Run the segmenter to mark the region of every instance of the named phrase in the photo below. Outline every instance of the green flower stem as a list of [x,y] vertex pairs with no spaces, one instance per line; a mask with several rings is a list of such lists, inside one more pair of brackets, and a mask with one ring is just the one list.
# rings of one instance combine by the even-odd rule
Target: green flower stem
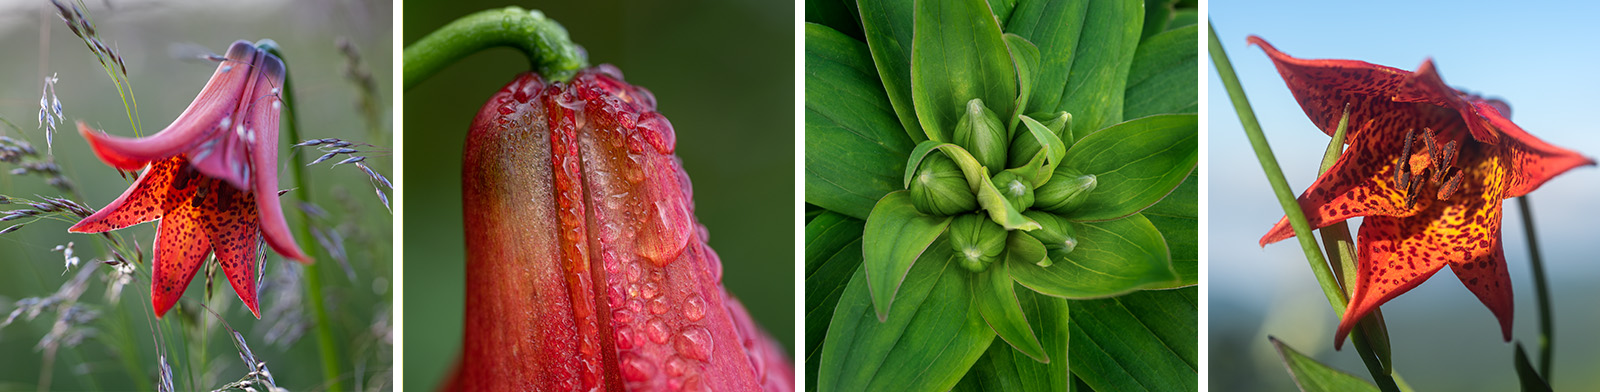
[[527,55],[534,70],[547,79],[562,80],[569,78],[579,69],[585,67],[587,62],[579,48],[571,42],[565,29],[557,22],[546,17],[539,10],[525,10],[515,6],[506,8],[481,11],[453,21],[405,48],[403,55],[403,88],[408,90],[450,64],[479,51],[496,47],[513,47]]
[[[334,391],[344,391],[341,384],[342,374],[339,367],[340,359],[331,323],[326,311],[320,269],[320,265],[314,264],[303,267],[306,280],[307,300],[312,310],[321,363],[325,379],[325,390]],[[265,40],[258,44],[264,50],[284,60],[285,73],[281,98],[286,114],[286,133],[289,140],[294,141],[302,140],[299,132],[292,80],[289,71],[288,62],[274,42]],[[289,168],[293,175],[296,192],[308,203],[313,193],[303,172],[304,165],[299,162],[298,155],[291,154]],[[297,243],[312,244],[316,241],[311,234],[311,216],[302,208],[295,208],[300,214],[301,218],[294,229]],[[321,256],[327,256],[325,249],[315,246],[307,248],[321,251]]]
[[1547,383],[1551,378],[1552,351],[1554,335],[1550,295],[1540,249],[1538,244],[1530,202],[1527,195],[1516,198],[1523,221],[1525,235],[1527,239],[1531,265],[1539,311],[1540,325],[1539,354],[1539,371]]
[[[1209,43],[1209,53],[1245,131],[1269,181],[1293,228],[1314,274],[1330,304],[1336,313],[1343,313],[1347,300],[1312,234],[1307,221],[1274,156],[1214,29],[1208,27]],[[1373,352],[1365,332],[1359,327],[1352,332],[1352,341],[1380,390],[1387,392],[1398,392],[1399,388]]]

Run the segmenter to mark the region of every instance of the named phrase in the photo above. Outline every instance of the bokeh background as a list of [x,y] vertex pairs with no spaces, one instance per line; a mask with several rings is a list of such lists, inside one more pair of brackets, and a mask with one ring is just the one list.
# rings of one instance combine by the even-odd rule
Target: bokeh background
[[[295,86],[303,138],[339,138],[366,143],[367,163],[383,174],[392,175],[390,89],[392,54],[392,8],[385,0],[308,1],[258,0],[230,2],[151,0],[85,1],[100,38],[122,55],[136,96],[145,136],[162,129],[189,104],[216,68],[216,63],[197,59],[202,52],[222,53],[233,40],[272,38],[283,48]],[[93,270],[78,304],[98,314],[91,322],[74,324],[87,338],[75,346],[63,345],[53,357],[36,347],[58,319],[55,311],[46,311],[30,321],[25,314],[0,329],[0,390],[52,390],[153,390],[159,370],[158,339],[162,340],[177,390],[211,390],[244,376],[247,371],[227,332],[195,305],[205,299],[205,276],[198,276],[183,297],[188,314],[176,308],[160,321],[150,311],[148,263],[139,267],[144,280],[129,284],[115,304],[105,297],[109,269],[94,260],[106,257],[97,235],[67,234],[70,221],[21,219],[0,225],[27,224],[0,237],[0,320],[12,314],[16,300],[48,296],[85,269]],[[320,230],[339,233],[345,264],[330,256],[318,256],[324,297],[307,297],[301,267],[268,251],[260,297],[263,319],[253,318],[220,275],[208,304],[245,338],[255,356],[265,361],[280,386],[294,390],[327,390],[310,324],[309,302],[324,301],[339,353],[341,390],[380,390],[393,386],[391,361],[392,220],[364,173],[349,164],[332,169],[326,163],[306,168],[312,202],[329,215],[313,221]],[[66,28],[48,1],[0,1],[0,116],[21,129],[0,125],[0,135],[31,141],[43,155],[46,151],[44,133],[36,128],[43,77],[57,75],[56,94],[63,106],[65,119],[54,139],[54,158],[90,208],[101,208],[133,183],[96,159],[71,123],[81,120],[115,135],[134,135],[115,86],[82,41]],[[0,194],[21,197],[72,195],[47,185],[40,176],[10,174],[15,165],[0,163]],[[368,92],[346,75],[351,63],[338,44],[342,38],[359,52],[361,62],[353,69],[369,74],[378,90]],[[123,238],[136,241],[148,258],[156,224],[145,224],[121,231]],[[301,220],[295,201],[308,196],[305,188],[286,194],[283,207],[292,226]],[[67,271],[62,254],[50,248],[73,241],[80,265]],[[286,159],[280,169],[280,187],[294,188]],[[303,242],[298,245],[315,255],[325,255],[320,244]],[[360,105],[364,99],[373,104],[374,122]],[[6,212],[27,207],[0,204]],[[152,336],[152,324],[161,329],[163,337]]]
[[[711,245],[724,261],[724,285],[744,303],[758,323],[793,352],[794,292],[794,57],[793,4],[755,0],[701,0],[662,2],[602,0],[517,2],[523,8],[538,9],[565,26],[574,42],[586,48],[591,64],[610,63],[620,67],[628,82],[650,89],[677,131],[677,154],[694,183],[698,219],[711,231]],[[406,329],[404,383],[423,390],[435,386],[457,358],[460,343],[464,277],[460,195],[460,152],[470,122],[488,97],[528,66],[527,59],[514,50],[501,48],[470,56],[405,93],[405,299]],[[402,43],[410,43],[452,20],[477,11],[511,5],[501,1],[409,2],[404,6]]]
[[[1505,100],[1512,105],[1515,122],[1539,138],[1593,157],[1600,156],[1600,135],[1593,120],[1594,94],[1600,83],[1593,70],[1600,50],[1589,28],[1600,9],[1594,3],[1469,1],[1444,4],[1387,1],[1303,2],[1222,0],[1210,2],[1210,18],[1291,185],[1298,193],[1312,182],[1329,138],[1308,122],[1266,55],[1245,43],[1247,35],[1256,34],[1295,57],[1354,59],[1411,70],[1431,56],[1447,84]],[[1209,329],[1210,389],[1230,391],[1293,391],[1289,375],[1268,342],[1268,335],[1337,368],[1367,379],[1367,372],[1353,349],[1332,350],[1333,329],[1337,323],[1296,242],[1290,240],[1260,248],[1256,242],[1282,215],[1213,66],[1208,68],[1209,157]],[[1418,390],[1516,390],[1512,344],[1502,342],[1494,316],[1449,272],[1443,272],[1383,307],[1392,340],[1396,372]],[[1600,292],[1600,264],[1593,261],[1600,248],[1593,226],[1600,213],[1594,202],[1600,191],[1600,169],[1585,166],[1554,179],[1530,195],[1555,307],[1555,352],[1552,382],[1556,390],[1591,390],[1600,383],[1600,374],[1590,371],[1600,365],[1600,314],[1593,305]],[[1513,337],[1535,355],[1539,326],[1522,218],[1513,199],[1504,203],[1504,248],[1515,290],[1516,312]]]

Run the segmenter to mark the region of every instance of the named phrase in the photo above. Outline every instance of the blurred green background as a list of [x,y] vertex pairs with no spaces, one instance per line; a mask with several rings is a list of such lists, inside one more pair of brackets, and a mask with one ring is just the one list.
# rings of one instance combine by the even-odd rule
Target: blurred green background
[[[711,232],[711,245],[724,260],[724,285],[747,306],[755,319],[792,352],[794,315],[794,50],[793,3],[750,0],[702,0],[663,2],[612,1],[521,3],[515,5],[540,10],[566,27],[573,41],[586,48],[591,64],[612,63],[622,70],[628,82],[651,89],[659,103],[659,112],[671,120],[678,135],[677,152],[693,181],[698,218]],[[433,387],[459,354],[464,280],[459,174],[461,148],[470,122],[488,97],[528,66],[527,59],[511,49],[497,49],[469,57],[405,93],[405,243],[406,385],[425,389]],[[450,2],[405,2],[402,43],[411,43],[448,22],[473,12],[510,5],[503,2],[458,1]]]
[[[275,39],[284,50],[295,85],[303,138],[335,137],[377,145],[366,162],[385,175],[392,173],[389,96],[392,55],[392,5],[383,1],[260,1],[233,3],[189,1],[87,1],[99,37],[123,56],[136,96],[145,136],[162,129],[192,101],[217,64],[195,59],[200,47],[219,54],[234,40]],[[201,337],[172,327],[192,328],[177,307],[159,322],[150,313],[148,265],[139,266],[144,280],[130,284],[113,305],[104,294],[108,269],[91,260],[104,257],[97,236],[66,233],[69,222],[42,219],[0,237],[0,320],[11,313],[17,299],[48,296],[83,269],[95,269],[79,302],[100,316],[84,326],[90,337],[74,348],[63,348],[52,361],[35,347],[57,318],[53,311],[0,328],[0,390],[37,390],[46,378],[52,390],[148,390],[154,386],[160,363],[150,325],[161,325],[177,390],[209,390],[243,377],[247,372],[225,329],[213,327]],[[335,168],[322,164],[305,168],[313,202],[330,215],[315,221],[318,227],[341,234],[350,274],[333,257],[318,257],[325,297],[307,298],[297,265],[268,251],[260,296],[261,320],[253,318],[220,275],[209,304],[247,339],[255,355],[265,361],[281,387],[297,390],[326,389],[310,324],[308,301],[325,301],[340,354],[343,389],[385,390],[392,386],[390,297],[392,288],[392,220],[362,172],[349,164]],[[29,140],[45,154],[44,133],[36,128],[42,78],[55,74],[65,119],[54,139],[55,160],[82,193],[81,204],[100,209],[132,183],[94,157],[72,123],[81,120],[115,135],[134,135],[114,85],[81,40],[69,31],[48,1],[6,1],[0,9],[0,115],[22,129],[0,126],[0,135]],[[346,77],[348,59],[336,44],[342,36],[362,55],[360,69],[378,81],[374,101],[378,122],[370,122],[357,105],[364,93]],[[11,175],[12,164],[0,164],[0,194],[30,198],[71,195],[47,186],[39,175]],[[148,258],[156,224],[144,224],[120,231],[125,240],[136,239]],[[62,254],[50,248],[73,241],[82,266],[64,272]],[[205,278],[199,275],[184,295],[184,307],[191,309],[205,296]],[[283,207],[292,226],[301,218],[291,201],[306,197],[303,189],[285,195]],[[280,169],[280,187],[295,187],[286,166]],[[302,242],[298,245],[319,256],[318,244]],[[0,205],[6,212],[27,206]],[[27,219],[2,223],[5,228]],[[131,347],[132,354],[114,347]]]

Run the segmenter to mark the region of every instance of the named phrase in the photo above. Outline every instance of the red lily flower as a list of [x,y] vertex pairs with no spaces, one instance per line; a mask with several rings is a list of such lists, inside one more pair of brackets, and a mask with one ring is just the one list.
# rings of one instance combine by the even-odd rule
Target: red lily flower
[[[1366,217],[1358,232],[1358,264],[1354,293],[1337,329],[1336,349],[1356,323],[1380,305],[1412,289],[1447,265],[1498,319],[1505,339],[1510,339],[1513,308],[1512,293],[1501,242],[1501,200],[1530,193],[1551,178],[1577,166],[1594,165],[1593,160],[1535,138],[1509,120],[1509,107],[1503,102],[1460,92],[1445,85],[1430,59],[1413,72],[1352,60],[1303,60],[1286,55],[1254,35],[1248,41],[1263,48],[1312,122],[1331,135],[1345,110],[1349,109],[1348,147],[1331,169],[1316,180],[1298,199],[1312,228],[1319,228],[1354,217]],[[1295,236],[1285,218],[1259,241],[1263,245]]]
[[100,133],[79,122],[79,130],[103,162],[122,170],[144,169],[134,184],[110,204],[71,227],[69,232],[98,233],[160,219],[155,242],[151,301],[159,318],[176,303],[206,258],[213,251],[239,297],[259,319],[255,278],[258,235],[280,255],[306,263],[311,262],[290,237],[277,196],[277,151],[280,104],[278,93],[286,71],[281,60],[245,41],[235,42],[205,87],[187,109],[167,128],[149,137],[130,139]]
[[786,353],[750,320],[744,309],[721,285],[721,260],[707,244],[708,231],[696,221],[689,179],[674,154],[675,138],[671,124],[657,112],[651,92],[625,83],[616,67],[604,65],[581,71],[567,83],[549,83],[533,73],[522,74],[490,98],[473,123],[464,152],[463,187],[467,257],[467,288],[462,358],[446,390],[530,390],[785,391],[793,389],[793,374]]

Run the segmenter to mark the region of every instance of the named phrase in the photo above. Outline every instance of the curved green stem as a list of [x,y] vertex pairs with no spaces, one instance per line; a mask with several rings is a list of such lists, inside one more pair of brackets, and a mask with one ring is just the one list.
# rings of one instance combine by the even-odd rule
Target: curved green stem
[[1530,202],[1527,195],[1517,198],[1519,208],[1523,221],[1525,235],[1527,239],[1533,277],[1539,311],[1540,327],[1540,338],[1538,342],[1539,352],[1539,371],[1547,383],[1551,378],[1553,327],[1552,312],[1549,289],[1542,260],[1542,255],[1538,244]]
[[[1293,229],[1314,274],[1330,304],[1336,313],[1343,313],[1347,299],[1314,237],[1301,208],[1274,156],[1213,27],[1208,29],[1209,39],[1209,53],[1263,170]],[[1351,333],[1351,340],[1378,387],[1385,392],[1399,392],[1398,387],[1391,373],[1387,372],[1370,345],[1368,337],[1363,329],[1357,328]]]
[[[326,380],[326,391],[344,391],[341,384],[342,374],[339,368],[340,359],[331,324],[325,308],[319,265],[306,265],[303,270],[306,278],[307,300],[312,310],[314,322],[314,329],[318,344],[323,373]],[[284,60],[285,74],[280,98],[284,106],[287,138],[292,141],[301,141],[299,132],[293,86],[289,71],[288,63],[274,41],[263,40],[257,43],[258,47]],[[291,158],[289,168],[293,175],[295,187],[304,200],[308,200],[313,193],[303,172],[304,165],[300,164],[297,158]],[[300,212],[301,218],[296,226],[294,235],[299,243],[306,244],[315,243],[311,230],[311,216],[302,208],[295,208]],[[316,246],[307,249],[322,249]],[[324,257],[327,250],[322,250]]]
[[537,10],[525,10],[516,6],[506,8],[481,11],[453,21],[405,48],[403,55],[403,89],[408,90],[450,64],[479,51],[496,47],[512,47],[527,55],[534,71],[551,80],[564,80],[586,65],[587,61],[581,49],[571,42],[564,27]]

